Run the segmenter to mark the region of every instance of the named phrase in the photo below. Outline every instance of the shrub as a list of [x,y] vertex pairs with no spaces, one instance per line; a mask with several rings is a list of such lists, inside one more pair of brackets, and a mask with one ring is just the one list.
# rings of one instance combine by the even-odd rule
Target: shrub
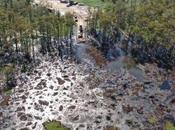
[[90,48],[88,48],[87,51],[90,55],[91,56],[93,57],[97,65],[101,67],[106,64],[106,61],[101,52],[96,49],[97,48],[92,47]]
[[46,121],[48,122],[44,122],[43,125],[45,129],[46,130],[69,130],[69,129],[65,127],[58,121]]

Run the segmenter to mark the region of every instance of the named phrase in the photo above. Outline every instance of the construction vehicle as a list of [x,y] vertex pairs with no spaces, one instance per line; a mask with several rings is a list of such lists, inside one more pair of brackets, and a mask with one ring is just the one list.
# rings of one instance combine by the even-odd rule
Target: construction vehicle
[[85,39],[83,35],[84,32],[83,27],[82,25],[79,26],[78,37],[78,41],[77,39],[78,43],[84,43],[85,41]]

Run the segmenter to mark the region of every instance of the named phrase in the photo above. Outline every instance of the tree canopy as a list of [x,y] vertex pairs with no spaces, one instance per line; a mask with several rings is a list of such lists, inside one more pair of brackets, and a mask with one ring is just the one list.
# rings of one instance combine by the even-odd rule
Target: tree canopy
[[[107,48],[102,50],[108,51],[107,50],[120,39],[121,33],[125,35],[125,36],[129,41],[134,40],[137,45],[132,44],[131,48],[132,52],[140,52],[138,53],[133,53],[136,57],[146,55],[140,59],[150,59],[151,56],[155,58],[146,61],[158,61],[154,59],[164,59],[160,61],[159,60],[160,64],[165,63],[171,64],[172,67],[175,63],[175,6],[175,2],[172,0],[124,0],[126,1],[120,0],[114,0],[116,1],[111,0],[112,4],[107,6],[103,9],[97,9],[91,16],[88,24],[90,32],[94,32],[94,29],[98,34],[96,38],[102,42],[102,48]],[[125,49],[126,50],[129,48],[125,41]],[[135,50],[137,46],[137,51]],[[145,54],[142,53],[145,52]]]

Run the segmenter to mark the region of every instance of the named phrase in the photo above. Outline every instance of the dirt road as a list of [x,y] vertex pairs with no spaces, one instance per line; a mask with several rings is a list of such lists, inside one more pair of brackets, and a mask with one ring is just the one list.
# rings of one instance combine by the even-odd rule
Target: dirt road
[[79,25],[82,25],[84,29],[86,27],[86,23],[85,20],[87,19],[88,15],[88,8],[87,6],[83,6],[75,5],[69,7],[65,6],[68,4],[60,3],[59,0],[35,0],[35,4],[36,3],[40,5],[46,6],[47,8],[52,9],[57,11],[61,11],[59,12],[63,15],[68,12],[72,14],[77,17],[78,20],[77,25],[79,28]]

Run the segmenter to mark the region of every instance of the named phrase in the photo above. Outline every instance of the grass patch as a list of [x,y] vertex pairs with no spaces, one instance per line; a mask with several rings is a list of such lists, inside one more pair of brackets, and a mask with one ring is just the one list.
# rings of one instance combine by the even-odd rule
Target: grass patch
[[[114,5],[111,1],[107,1],[103,2],[102,0],[72,0],[74,1],[88,6],[93,7],[99,7],[101,9],[105,8],[105,7],[110,5]],[[131,4],[131,0],[127,2],[126,3],[130,8]],[[138,4],[141,2],[138,0],[136,0],[136,3]]]
[[175,130],[175,126],[172,122],[168,121],[166,121],[164,126],[165,130]]
[[5,88],[4,93],[9,96],[13,93],[12,90],[13,89],[6,89]]
[[44,122],[43,125],[45,129],[46,130],[69,130],[69,129],[65,127],[58,121],[50,121],[48,122]]
[[158,122],[158,118],[157,120],[156,116],[151,116],[148,120],[148,121],[150,124],[154,124]]
[[95,7],[103,8],[107,5],[111,3],[107,2],[103,2],[100,0],[73,0],[76,2],[81,3],[88,6]]
[[114,127],[110,127],[105,129],[103,130],[118,130],[118,128]]

